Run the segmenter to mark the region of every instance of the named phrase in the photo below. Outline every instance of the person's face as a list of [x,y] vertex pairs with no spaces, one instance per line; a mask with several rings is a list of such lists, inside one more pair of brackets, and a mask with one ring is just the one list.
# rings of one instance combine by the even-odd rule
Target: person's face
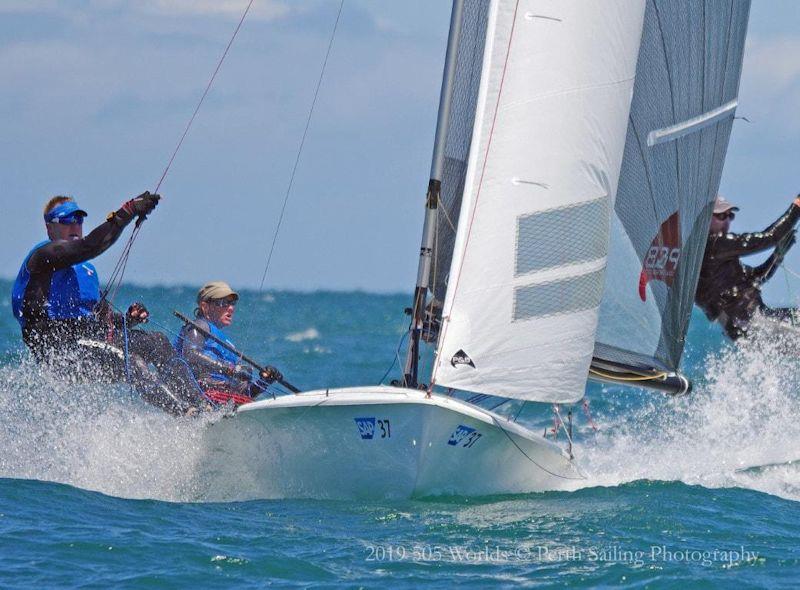
[[226,327],[231,325],[233,318],[237,301],[236,297],[228,297],[223,299],[218,299],[200,302],[200,308],[205,318],[216,325]]
[[52,241],[67,240],[83,239],[83,215],[75,215],[66,219],[71,223],[47,223],[47,230],[48,236]]
[[731,222],[735,217],[735,211],[729,210],[722,213],[716,213],[712,215],[710,227],[710,233],[714,234],[723,233],[728,233]]

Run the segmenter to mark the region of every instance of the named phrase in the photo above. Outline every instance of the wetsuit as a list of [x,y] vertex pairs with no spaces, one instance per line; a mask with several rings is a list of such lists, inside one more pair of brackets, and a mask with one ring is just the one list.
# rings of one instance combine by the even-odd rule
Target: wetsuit
[[[245,403],[263,392],[268,384],[259,380],[253,383],[251,372],[246,368],[238,364],[240,357],[202,334],[191,325],[185,325],[174,342],[177,352],[186,362],[192,371],[205,396],[218,403],[224,403],[230,400],[236,404]],[[232,343],[220,328],[203,318],[196,318],[195,323],[233,347]]]
[[[749,321],[756,312],[782,319],[790,319],[795,311],[789,308],[770,308],[764,304],[761,295],[761,285],[773,275],[793,241],[793,228],[800,217],[800,207],[792,204],[782,216],[762,232],[737,234],[733,233],[709,235],[702,264],[695,301],[710,320],[720,322],[731,339],[735,340],[746,333]],[[771,248],[776,249],[762,265],[752,267],[742,263],[739,257],[764,251]]]
[[[123,330],[123,315],[115,313],[105,304],[98,305],[100,297],[97,273],[88,261],[107,251],[134,217],[121,209],[82,239],[42,242],[33,248],[22,264],[12,291],[12,308],[21,327],[23,339],[36,359],[63,364],[85,372],[87,363],[104,377],[114,380],[124,378],[125,362],[117,353],[126,348],[129,352],[129,368],[140,392],[147,401],[175,413],[184,413],[189,382],[173,367],[174,351],[169,340],[164,334],[133,329]],[[156,367],[158,375],[153,375],[148,365]]]

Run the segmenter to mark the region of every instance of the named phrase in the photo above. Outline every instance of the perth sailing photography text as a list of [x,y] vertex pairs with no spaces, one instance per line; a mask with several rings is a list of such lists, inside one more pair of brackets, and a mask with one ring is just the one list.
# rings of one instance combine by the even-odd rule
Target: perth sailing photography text
[[796,588],[800,579],[800,250],[793,250],[800,213],[800,2],[793,0],[407,0],[0,1],[1,128],[0,343],[0,588],[454,587]]
[[692,562],[709,567],[720,561],[730,567],[743,562],[747,564],[758,561],[758,553],[749,551],[742,546],[726,549],[670,549],[663,545],[652,546],[647,550],[630,550],[617,545],[580,547],[574,546],[552,548],[545,545],[523,546],[513,548],[486,545],[478,548],[467,546],[422,546],[384,545],[372,546],[366,546],[366,561],[390,562],[395,561],[436,562],[443,561],[481,563],[536,562],[603,562],[625,564],[636,567],[642,567],[647,563]]

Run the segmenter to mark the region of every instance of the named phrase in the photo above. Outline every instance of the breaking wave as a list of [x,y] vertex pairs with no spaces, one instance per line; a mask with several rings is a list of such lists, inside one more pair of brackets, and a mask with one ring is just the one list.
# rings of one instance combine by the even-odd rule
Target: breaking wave
[[[764,335],[735,346],[730,345],[706,358],[704,377],[697,383],[691,395],[672,399],[645,393],[645,402],[629,415],[623,411],[602,415],[601,431],[578,442],[577,454],[590,474],[589,485],[611,486],[642,479],[676,481],[708,487],[744,487],[794,500],[800,500],[800,372],[800,338],[785,334],[778,337]],[[612,396],[614,388],[607,388]]]

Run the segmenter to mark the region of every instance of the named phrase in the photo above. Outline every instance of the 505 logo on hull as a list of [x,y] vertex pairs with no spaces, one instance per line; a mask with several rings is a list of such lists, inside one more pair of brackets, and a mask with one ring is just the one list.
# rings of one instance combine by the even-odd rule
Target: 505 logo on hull
[[363,440],[371,440],[377,437],[382,439],[391,437],[390,420],[386,418],[376,420],[376,417],[362,417],[358,418],[354,418],[359,434]]
[[460,446],[464,448],[470,448],[483,436],[476,429],[463,425],[459,425],[451,435],[448,441],[448,445],[455,446]]

